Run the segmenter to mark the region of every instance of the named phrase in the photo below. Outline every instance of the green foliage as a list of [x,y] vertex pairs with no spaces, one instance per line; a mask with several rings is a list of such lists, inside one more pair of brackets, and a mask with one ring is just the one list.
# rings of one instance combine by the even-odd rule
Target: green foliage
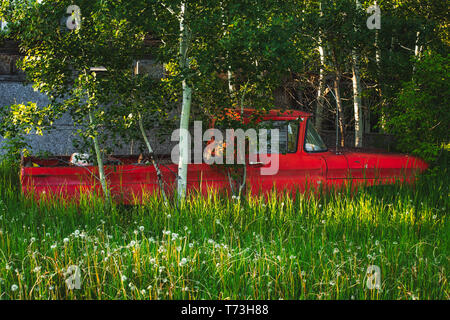
[[51,125],[51,121],[48,121],[49,115],[51,115],[53,111],[50,106],[39,108],[34,102],[29,102],[26,104],[15,104],[7,108],[2,108],[0,111],[0,134],[4,139],[2,148],[5,152],[3,158],[11,160],[16,160],[20,159],[21,155],[29,155],[29,147],[26,139],[26,135],[32,132],[38,135],[42,135],[46,127]]
[[435,52],[427,51],[420,59],[415,62],[416,70],[412,80],[405,83],[396,100],[396,104],[391,111],[391,115],[387,121],[388,129],[398,137],[399,147],[403,150],[420,156],[428,160],[433,160],[438,156],[444,145],[449,143],[450,139],[450,115],[448,111],[449,103],[450,89],[449,85],[450,79],[450,56],[442,56]]

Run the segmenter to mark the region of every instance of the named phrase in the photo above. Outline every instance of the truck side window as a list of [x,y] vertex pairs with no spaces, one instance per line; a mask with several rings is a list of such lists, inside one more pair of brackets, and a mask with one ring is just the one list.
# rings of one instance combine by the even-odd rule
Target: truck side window
[[305,143],[304,148],[306,152],[325,152],[328,150],[326,146],[321,137],[314,127],[312,122],[311,119],[308,119],[307,122],[305,141]]
[[264,121],[260,123],[260,129],[268,129],[267,136],[267,153],[270,154],[271,152],[271,145],[270,147],[271,139],[271,129],[279,129],[279,154],[294,153],[297,151],[298,137],[299,129],[299,125],[298,121]]

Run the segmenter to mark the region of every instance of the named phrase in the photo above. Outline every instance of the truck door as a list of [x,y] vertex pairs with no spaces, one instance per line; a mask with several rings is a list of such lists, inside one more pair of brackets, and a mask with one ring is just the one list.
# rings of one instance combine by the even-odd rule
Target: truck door
[[[279,129],[279,144],[278,153],[272,152],[276,150],[268,150],[268,158],[271,162],[264,161],[263,155],[258,162],[254,163],[249,162],[248,167],[248,181],[253,193],[266,192],[271,191],[274,187],[279,191],[298,191],[302,192],[307,188],[312,186],[317,187],[324,181],[325,167],[325,161],[317,154],[310,155],[303,153],[302,144],[304,137],[304,126],[305,122],[300,119],[292,120],[270,121],[274,129]],[[265,174],[262,169],[268,169],[271,165],[273,169],[276,156],[278,156],[278,170],[273,174]],[[270,130],[267,139],[270,143],[272,133]]]

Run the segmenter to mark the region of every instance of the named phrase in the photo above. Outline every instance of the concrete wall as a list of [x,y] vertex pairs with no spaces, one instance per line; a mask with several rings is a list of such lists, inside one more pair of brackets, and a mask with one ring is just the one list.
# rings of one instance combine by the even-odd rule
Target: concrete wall
[[[77,151],[73,146],[73,141],[75,137],[73,133],[78,129],[74,127],[69,114],[65,115],[55,123],[55,127],[50,133],[46,133],[42,136],[31,134],[26,137],[33,153],[44,152],[48,152],[55,155],[69,155]],[[38,92],[34,91],[30,85],[25,85],[21,82],[0,82],[0,106],[3,108],[15,103],[25,103],[32,101],[38,104],[38,106],[44,106],[48,104],[48,100],[46,96]],[[171,153],[171,144],[159,144],[153,131],[149,131],[148,135],[156,153],[163,154]],[[140,144],[136,142],[120,148],[115,148],[114,153],[119,154],[139,154],[139,148]],[[1,148],[3,139],[0,135],[0,146]],[[5,153],[0,148],[0,154]]]

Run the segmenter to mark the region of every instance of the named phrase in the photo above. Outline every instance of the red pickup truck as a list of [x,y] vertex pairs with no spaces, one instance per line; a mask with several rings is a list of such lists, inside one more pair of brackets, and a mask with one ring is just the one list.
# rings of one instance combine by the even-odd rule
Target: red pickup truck
[[[280,131],[279,160],[278,174],[272,175],[261,175],[261,168],[270,165],[259,162],[247,164],[247,189],[253,193],[270,191],[274,187],[279,191],[303,191],[309,186],[338,187],[351,182],[353,186],[362,185],[387,184],[397,182],[411,183],[417,174],[427,169],[428,165],[421,159],[403,154],[396,154],[356,152],[335,152],[328,150],[320,136],[313,126],[312,114],[299,111],[270,111],[261,118],[262,121],[269,121],[276,124]],[[73,197],[77,197],[81,192],[100,192],[100,185],[97,179],[98,168],[94,166],[77,166],[69,165],[69,157],[62,156],[44,159],[30,157],[22,159],[21,176],[22,189],[25,194],[33,194],[38,197],[48,194]],[[159,189],[156,172],[152,165],[138,163],[138,156],[116,156],[117,164],[104,166],[112,195],[119,201],[127,202],[140,201],[143,193],[151,193]],[[199,190],[204,193],[210,188],[222,190],[230,190],[229,181],[224,171],[216,166],[204,163],[188,165],[188,190]],[[162,175],[169,188],[175,185],[178,166],[167,159],[159,165]]]

